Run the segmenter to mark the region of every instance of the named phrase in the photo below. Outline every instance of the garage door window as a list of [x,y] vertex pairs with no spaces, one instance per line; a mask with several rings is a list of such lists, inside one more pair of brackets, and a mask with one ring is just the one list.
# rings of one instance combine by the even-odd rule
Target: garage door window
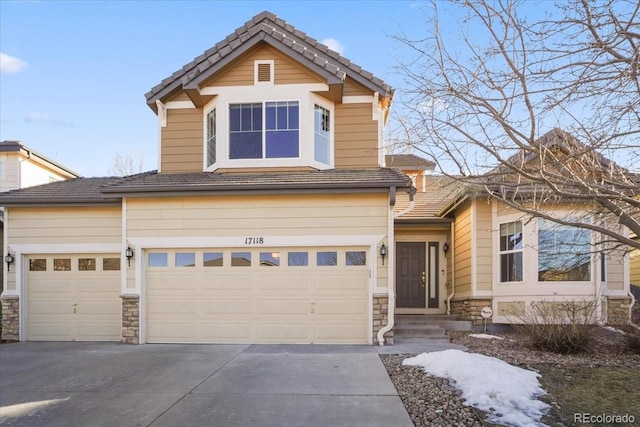
[[317,255],[317,266],[336,266],[338,257],[337,256],[337,252],[333,251],[329,252],[318,252]]
[[346,251],[346,266],[362,266],[366,265],[366,251]]
[[29,262],[29,271],[46,271],[47,266],[46,263],[47,259],[30,259]]
[[148,256],[148,266],[151,267],[167,267],[168,263],[168,258],[167,253],[149,253]]
[[178,267],[195,267],[195,253],[191,252],[187,253],[176,253],[175,256],[175,266]]
[[81,271],[95,271],[96,269],[96,259],[94,258],[79,258],[78,261],[78,270]]
[[67,258],[62,258],[64,259],[54,259],[54,264],[53,262],[54,267],[54,271],[71,271],[71,259]]
[[270,267],[279,266],[280,264],[280,253],[278,252],[261,252],[260,255],[260,266]]
[[288,266],[308,266],[308,252],[289,252],[288,255]]
[[223,252],[205,252],[203,255],[203,267],[223,267]]
[[119,271],[120,269],[120,258],[103,258],[103,271]]
[[251,267],[251,252],[231,252],[231,267]]

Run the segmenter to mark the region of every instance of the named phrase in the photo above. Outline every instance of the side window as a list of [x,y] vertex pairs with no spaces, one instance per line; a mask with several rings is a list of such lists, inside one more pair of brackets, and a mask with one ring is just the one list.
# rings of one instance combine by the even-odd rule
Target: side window
[[314,160],[327,165],[330,165],[330,110],[316,104],[314,110]]
[[216,110],[215,108],[207,114],[206,122],[207,130],[207,139],[206,143],[207,151],[207,168],[215,163],[217,159],[216,146],[216,140],[217,132],[216,125]]
[[500,282],[518,282],[523,280],[523,242],[522,221],[515,221],[506,223],[500,224],[500,245],[499,250],[500,258]]

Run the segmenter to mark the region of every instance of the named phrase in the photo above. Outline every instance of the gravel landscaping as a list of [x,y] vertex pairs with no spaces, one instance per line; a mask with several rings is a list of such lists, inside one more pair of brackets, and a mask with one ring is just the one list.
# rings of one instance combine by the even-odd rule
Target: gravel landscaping
[[[498,358],[516,366],[538,371],[541,367],[558,368],[591,368],[636,369],[640,366],[640,355],[627,352],[624,346],[624,339],[622,335],[599,327],[589,353],[574,355],[563,355],[532,350],[525,345],[521,336],[513,332],[495,334],[503,340],[471,338],[469,332],[450,332],[451,342],[465,346],[472,352]],[[425,374],[421,369],[416,367],[402,366],[402,361],[413,354],[404,355],[380,355],[381,359],[405,406],[416,426],[488,426],[495,425],[486,421],[486,413],[464,405],[459,393],[447,380]]]

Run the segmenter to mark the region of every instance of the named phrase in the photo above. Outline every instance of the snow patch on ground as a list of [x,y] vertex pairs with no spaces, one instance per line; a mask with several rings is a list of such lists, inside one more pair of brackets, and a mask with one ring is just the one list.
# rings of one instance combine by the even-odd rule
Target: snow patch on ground
[[469,337],[480,339],[492,339],[503,340],[504,338],[498,336],[486,334],[470,334]]
[[604,325],[603,328],[610,331],[624,335],[626,335],[627,334],[623,331],[610,326]]
[[451,380],[453,385],[461,391],[466,405],[473,406],[488,413],[488,417],[491,422],[517,427],[544,426],[540,420],[550,406],[536,398],[547,393],[538,382],[539,373],[513,366],[499,359],[475,353],[469,353],[458,350],[446,350],[441,352],[424,353],[412,358],[405,359],[402,365],[422,367],[426,373]]

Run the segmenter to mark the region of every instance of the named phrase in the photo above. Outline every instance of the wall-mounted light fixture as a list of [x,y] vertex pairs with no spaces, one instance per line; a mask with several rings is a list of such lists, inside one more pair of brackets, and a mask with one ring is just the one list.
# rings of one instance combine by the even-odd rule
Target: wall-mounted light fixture
[[381,258],[382,256],[382,263],[384,266],[384,260],[387,254],[387,248],[385,244],[383,243],[380,248],[380,253],[379,251]]
[[444,243],[442,248],[445,255],[446,256],[450,248],[447,242]]
[[134,253],[133,249],[129,246],[128,246],[125,251],[125,255],[127,259],[128,263],[128,267],[130,267],[130,263],[131,259],[134,255]]
[[7,249],[7,253],[4,259],[7,265],[7,269],[9,272],[10,268],[10,266],[13,262],[14,264],[15,259],[14,255],[12,255]]

